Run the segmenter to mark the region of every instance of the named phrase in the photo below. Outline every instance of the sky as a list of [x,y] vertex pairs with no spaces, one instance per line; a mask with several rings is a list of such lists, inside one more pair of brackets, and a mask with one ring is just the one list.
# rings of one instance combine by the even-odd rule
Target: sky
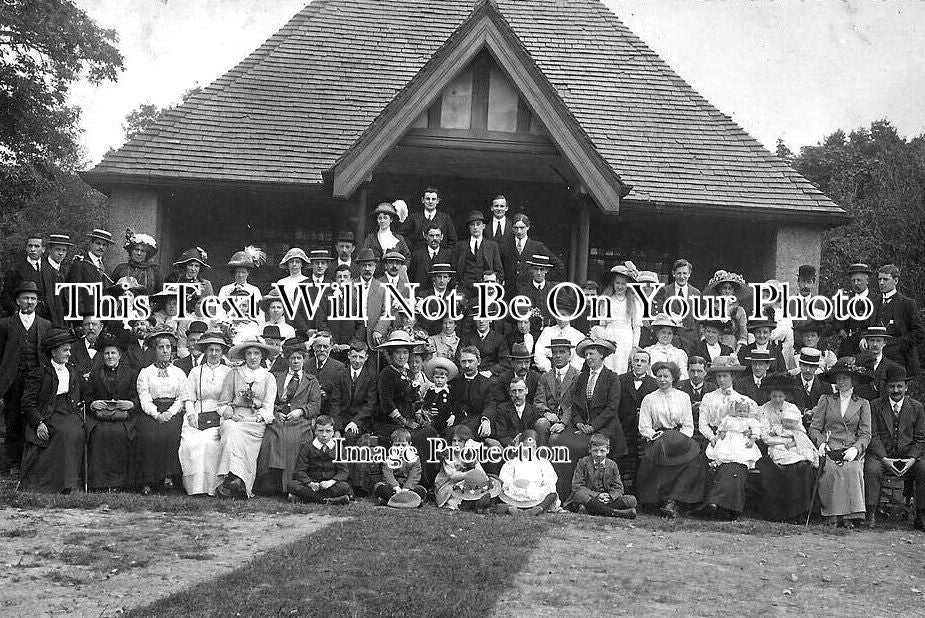
[[[849,130],[888,118],[903,135],[910,138],[925,133],[925,1],[909,0],[603,0],[620,19],[675,69],[697,91],[771,150],[779,137],[793,150],[813,144],[837,129]],[[73,0],[102,27],[116,29],[126,66],[117,83],[77,84],[71,92],[71,103],[82,107],[82,141],[89,163],[97,163],[107,150],[122,145],[124,117],[142,103],[163,106],[177,102],[187,89],[209,84],[249,54],[303,7],[307,0]]]

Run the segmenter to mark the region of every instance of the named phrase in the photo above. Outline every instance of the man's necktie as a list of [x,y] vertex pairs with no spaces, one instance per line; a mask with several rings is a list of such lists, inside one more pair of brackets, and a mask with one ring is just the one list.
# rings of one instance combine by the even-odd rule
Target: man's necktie
[[497,236],[501,235],[501,225],[499,221],[496,221],[494,231],[494,235]]
[[286,400],[290,402],[293,398],[298,388],[300,381],[298,374],[292,374],[292,378],[291,378],[286,390]]
[[588,380],[586,392],[586,398],[590,401],[592,398],[597,378],[597,372],[591,372]]

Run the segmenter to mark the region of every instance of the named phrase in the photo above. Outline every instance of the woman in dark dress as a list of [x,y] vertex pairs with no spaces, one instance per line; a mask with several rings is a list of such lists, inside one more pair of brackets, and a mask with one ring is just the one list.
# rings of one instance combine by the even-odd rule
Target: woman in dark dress
[[20,490],[29,492],[52,493],[69,493],[79,487],[85,440],[84,420],[80,405],[81,375],[67,364],[71,353],[70,347],[75,338],[65,329],[52,328],[42,344],[43,352],[49,356],[49,362],[36,368],[26,381],[22,401],[23,412],[27,420],[25,431],[25,445],[22,463]]
[[187,310],[192,311],[196,308],[195,304],[199,299],[215,295],[210,281],[201,276],[202,269],[211,269],[210,265],[205,261],[208,257],[205,251],[200,247],[194,247],[183,252],[177,261],[173,262],[174,270],[165,280],[169,283],[177,283],[198,284],[201,290],[198,294],[193,291],[187,292]]
[[376,269],[375,275],[380,277],[383,273],[383,265],[381,261],[386,252],[396,251],[402,254],[407,260],[411,260],[411,253],[408,245],[402,235],[391,229],[398,221],[398,215],[392,204],[385,202],[378,205],[373,214],[377,223],[377,230],[367,234],[362,247],[372,249],[380,262]]
[[117,266],[112,273],[112,280],[117,281],[123,277],[133,277],[144,289],[146,294],[150,295],[160,292],[163,284],[158,264],[152,261],[158,250],[156,242],[151,235],[140,233],[135,233],[130,229],[126,229],[126,241],[122,247],[128,254],[128,261]]
[[105,333],[98,338],[95,346],[102,359],[102,365],[93,370],[85,386],[84,399],[87,411],[87,433],[88,449],[87,453],[88,485],[90,489],[107,490],[127,488],[134,484],[135,466],[135,447],[136,435],[135,418],[141,408],[136,389],[137,374],[123,359],[123,346],[113,334]]

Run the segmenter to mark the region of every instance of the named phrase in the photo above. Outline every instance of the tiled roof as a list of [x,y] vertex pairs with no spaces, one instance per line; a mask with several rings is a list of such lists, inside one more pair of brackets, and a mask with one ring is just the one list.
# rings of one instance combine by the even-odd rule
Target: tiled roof
[[[442,45],[473,10],[473,0],[315,0],[238,66],[105,159],[85,176],[91,184],[175,179],[220,182],[253,182],[315,186]],[[496,0],[497,8],[517,39],[556,91],[601,155],[631,189],[626,205],[721,210],[763,209],[829,217],[843,212],[814,186],[749,136],[744,130],[701,97],[598,0]]]

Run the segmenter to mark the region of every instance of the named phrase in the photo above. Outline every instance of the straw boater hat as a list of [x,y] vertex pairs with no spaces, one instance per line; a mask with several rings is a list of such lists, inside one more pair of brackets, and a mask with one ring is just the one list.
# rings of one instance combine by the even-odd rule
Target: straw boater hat
[[733,356],[719,356],[715,358],[707,369],[707,373],[728,372],[734,373],[738,372],[742,372],[747,369],[739,363],[737,358]]
[[576,349],[576,354],[580,357],[584,357],[584,352],[589,348],[598,348],[605,357],[615,352],[616,348],[612,342],[603,339],[595,338],[586,338],[577,344]]
[[265,358],[276,354],[277,350],[266,344],[256,339],[250,339],[231,347],[228,352],[229,359],[237,361],[243,361],[246,350],[253,348],[260,350]]
[[576,347],[568,339],[562,338],[552,338],[547,346],[549,349],[558,348],[568,348],[570,349]]
[[445,369],[448,374],[448,381],[452,380],[458,376],[459,372],[458,368],[452,360],[442,357],[436,356],[424,362],[423,367],[423,371],[428,379],[432,380],[434,371],[435,369],[440,368]]
[[163,337],[167,337],[173,340],[174,345],[176,345],[178,338],[176,331],[174,328],[166,324],[161,324],[147,331],[144,338],[144,342],[146,346],[150,346],[156,339]]
[[660,283],[658,276],[655,272],[651,271],[639,271],[636,280],[639,283],[644,283],[655,284]]
[[72,333],[67,329],[52,327],[45,336],[42,342],[42,349],[48,354],[56,348],[73,343],[76,339]]
[[50,246],[54,245],[65,246],[70,247],[75,245],[71,241],[70,236],[65,234],[49,234],[47,244]]
[[150,235],[142,233],[136,233],[130,228],[126,228],[125,234],[126,240],[122,248],[130,253],[136,247],[143,247],[147,253],[148,260],[155,255],[158,249],[155,239]]
[[781,391],[788,395],[795,391],[796,387],[791,376],[781,373],[774,373],[766,376],[762,379],[760,389],[769,393],[776,390]]
[[827,371],[820,375],[820,379],[831,384],[835,384],[837,375],[842,374],[850,375],[856,382],[865,383],[872,381],[872,375],[867,369],[857,362],[854,357],[844,357],[837,360],[835,364]]
[[286,269],[289,261],[294,258],[301,259],[306,266],[308,263],[308,258],[303,250],[297,247],[293,247],[288,250],[279,263],[279,269]]
[[847,273],[849,275],[859,273],[869,274],[873,274],[873,271],[869,265],[865,263],[854,263],[848,266]]
[[182,253],[180,257],[177,261],[173,262],[173,266],[178,267],[183,266],[191,262],[195,262],[204,268],[212,268],[206,261],[208,258],[207,252],[198,246],[193,248],[188,249]]
[[862,334],[862,338],[871,338],[873,337],[887,339],[891,339],[894,337],[887,333],[887,328],[883,326],[869,326]]
[[637,282],[638,272],[635,266],[631,261],[625,261],[624,263],[615,265],[610,270],[611,275],[620,275],[626,278],[631,282]]
[[94,349],[101,352],[108,347],[115,347],[123,354],[125,350],[125,346],[121,339],[108,332],[103,331],[98,337],[94,345]]
[[453,269],[451,264],[445,263],[434,263],[431,268],[427,273],[431,275],[444,274],[451,275],[455,274],[455,270]]
[[217,345],[223,348],[226,353],[230,346],[223,334],[219,331],[213,331],[208,331],[194,344],[199,348],[203,350],[209,345]]
[[309,261],[333,261],[333,258],[329,250],[325,249],[317,249],[309,251]]
[[529,351],[525,344],[521,343],[516,343],[511,346],[509,357],[512,359],[532,359],[533,355]]
[[803,364],[814,366],[818,366],[821,364],[822,356],[822,352],[818,349],[806,346],[806,347],[801,348],[797,361],[798,365]]
[[530,266],[551,269],[555,266],[549,256],[542,254],[533,254],[524,262]]
[[412,509],[421,506],[422,502],[421,496],[417,493],[413,491],[404,489],[400,489],[391,496],[386,505],[393,508],[408,509]]
[[681,325],[674,321],[668,314],[661,313],[656,315],[650,326],[653,331],[659,328],[666,327],[677,329],[681,327]]
[[493,477],[489,477],[483,470],[475,468],[464,473],[463,478],[454,484],[452,490],[452,495],[461,500],[477,500],[486,495],[493,497],[497,497],[501,492],[501,483],[499,479]]
[[761,350],[753,349],[747,353],[743,360],[750,362],[759,362],[761,361],[770,363],[773,362],[774,358],[770,352],[766,350]]
[[533,507],[542,503],[545,497],[533,497],[530,491],[531,483],[528,479],[516,478],[511,484],[503,489],[500,495],[500,500],[511,506],[524,509]]
[[709,294],[718,295],[719,289],[724,283],[728,283],[732,284],[735,290],[736,294],[743,294],[747,289],[747,285],[743,277],[739,274],[723,270],[717,270],[704,289],[703,294]]
[[418,345],[418,342],[413,339],[406,331],[400,330],[396,330],[389,334],[388,339],[377,346],[377,349],[391,349],[403,347],[410,349]]
[[263,250],[251,245],[247,245],[243,250],[234,253],[229,260],[227,265],[231,269],[242,267],[252,269],[260,268],[266,261],[266,254]]
[[97,228],[92,230],[91,232],[87,233],[87,237],[91,239],[95,239],[100,240],[109,244],[114,244],[113,235],[108,231],[101,229]]
[[392,204],[387,202],[382,202],[384,203],[380,203],[372,213],[372,216],[375,217],[379,214],[383,213],[387,214],[393,218],[393,220],[398,219],[398,214]]

